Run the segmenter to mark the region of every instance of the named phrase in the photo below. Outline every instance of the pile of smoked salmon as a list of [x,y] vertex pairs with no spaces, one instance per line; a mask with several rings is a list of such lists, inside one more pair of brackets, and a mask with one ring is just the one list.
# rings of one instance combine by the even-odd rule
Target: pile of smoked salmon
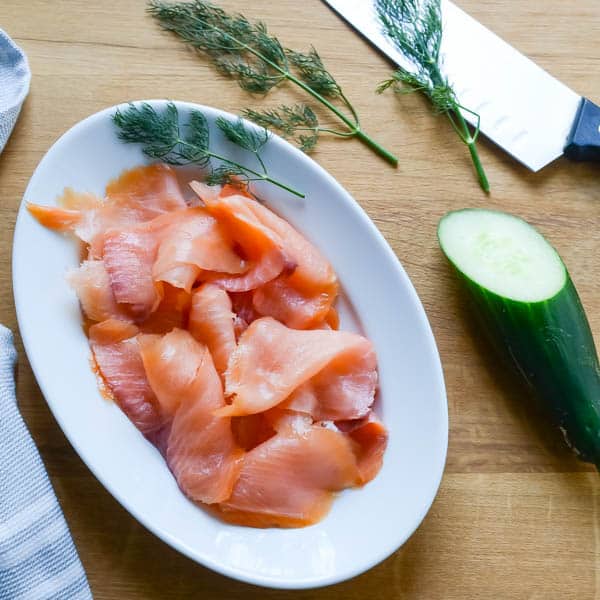
[[66,190],[56,207],[28,204],[29,211],[46,227],[75,234],[85,245],[85,257],[79,268],[68,274],[69,283],[78,294],[100,384],[133,423],[160,450],[184,494],[229,522],[256,527],[297,527],[315,523],[327,513],[336,491],[365,484],[379,473],[388,434],[371,410],[377,385],[376,355],[371,343],[361,335],[339,330],[334,303],[339,289],[333,268],[315,247],[286,222],[236,186],[212,187],[193,181],[189,184],[197,196],[186,200],[174,170],[159,163],[130,170],[107,186],[105,199]]

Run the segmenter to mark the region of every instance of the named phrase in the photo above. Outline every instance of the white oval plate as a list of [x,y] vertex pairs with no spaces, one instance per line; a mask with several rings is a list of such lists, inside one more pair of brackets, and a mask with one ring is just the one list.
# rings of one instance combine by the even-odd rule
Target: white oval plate
[[[331,584],[358,575],[392,554],[413,533],[426,514],[439,487],[446,456],[448,428],[447,405],[439,356],[425,312],[409,279],[390,247],[354,199],[319,165],[279,137],[273,136],[263,151],[271,175],[306,193],[303,201],[269,184],[254,187],[270,206],[310,238],[332,262],[342,284],[346,303],[353,308],[364,333],[375,343],[379,361],[380,385],[377,410],[389,430],[390,437],[383,468],[375,480],[361,489],[344,491],[335,501],[329,515],[315,526],[290,530],[245,528],[221,523],[184,497],[158,451],[146,441],[114,403],[103,400],[90,367],[88,341],[82,332],[78,301],[64,280],[65,270],[78,264],[77,244],[40,226],[21,205],[16,225],[13,252],[13,281],[18,322],[29,361],[48,404],[69,441],[100,482],[137,520],[177,550],[215,571],[250,583],[279,588],[306,588]],[[65,186],[102,195],[107,182],[126,169],[148,161],[138,147],[118,141],[111,118],[116,106],[97,113],[74,126],[53,145],[38,166],[25,192],[25,201],[52,205]],[[212,128],[211,149],[243,159],[245,155],[214,131],[216,116],[233,116],[209,107],[176,102],[183,120],[191,107],[204,111]],[[342,327],[354,327],[351,311],[345,310]],[[165,101],[151,101],[158,108]]]

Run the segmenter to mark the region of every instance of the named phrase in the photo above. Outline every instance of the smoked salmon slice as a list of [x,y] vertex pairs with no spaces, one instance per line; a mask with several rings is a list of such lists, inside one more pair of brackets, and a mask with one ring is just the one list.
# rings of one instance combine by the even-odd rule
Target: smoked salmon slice
[[283,275],[257,289],[253,297],[254,306],[259,314],[273,317],[290,327],[301,329],[313,328],[322,324],[328,317],[334,301],[337,295],[337,282],[332,282],[326,285],[316,286],[311,291],[303,291],[296,286],[294,275],[287,276]]
[[118,306],[113,293],[108,273],[102,260],[86,260],[79,267],[68,272],[66,277],[68,282],[75,291],[78,297],[83,311],[88,319],[98,322],[111,319],[129,320],[124,310]]
[[141,321],[147,318],[157,307],[162,297],[162,284],[153,279],[153,268],[159,241],[153,233],[144,229],[133,229],[131,230],[114,230],[107,233],[104,239],[103,252],[103,259],[110,281],[115,300],[126,309],[134,319]]
[[160,429],[165,423],[159,411],[156,397],[148,382],[140,355],[140,351],[136,337],[137,328],[131,324],[118,320],[110,319],[91,326],[89,330],[90,343],[96,365],[108,389],[119,406],[136,427],[144,434],[150,434]]
[[71,190],[67,189],[61,200],[63,207],[48,207],[32,204],[27,205],[29,211],[41,223],[47,227],[61,231],[71,231],[84,242],[89,244],[89,258],[101,258],[104,234],[112,229],[123,229],[151,220],[162,214],[186,207],[175,172],[168,165],[157,164],[137,168],[125,172],[107,186],[105,200],[100,200],[89,194],[77,194]]
[[150,220],[163,213],[187,207],[176,174],[172,167],[163,163],[155,163],[155,164],[137,167],[126,171],[107,185],[106,190],[106,195],[108,203],[129,209],[135,213],[138,222]]
[[[44,226],[50,229],[63,232],[72,231],[77,231],[85,220],[86,215],[88,211],[92,212],[102,206],[102,200],[94,195],[87,193],[78,193],[70,188],[66,188],[61,197],[57,199],[58,206],[47,206],[27,203],[27,208],[32,215]],[[78,235],[84,242],[85,233],[79,232],[83,235]]]
[[128,305],[128,309],[137,320],[144,320],[155,310],[163,295],[162,282],[189,292],[201,274],[208,271],[217,273],[219,277],[224,273],[241,273],[247,269],[245,262],[233,249],[233,244],[217,221],[202,208],[198,207],[174,211],[129,229],[109,231],[104,238],[103,257],[117,302]]
[[195,501],[211,504],[228,499],[242,467],[244,452],[237,445],[234,439],[229,418],[216,417],[212,414],[214,410],[224,405],[223,388],[208,349],[197,341],[186,331],[175,329],[164,336],[141,335],[140,341],[144,366],[150,383],[160,403],[163,415],[173,416],[166,452],[167,461],[182,491]]
[[216,285],[207,283],[196,289],[192,296],[189,323],[189,331],[196,340],[206,345],[211,353],[217,371],[222,375],[226,370],[230,356],[236,346],[236,337],[234,327],[234,315],[232,311],[232,303],[226,291]]
[[[311,410],[318,414],[334,414],[341,418],[353,418],[364,415],[373,401],[376,383],[375,356],[370,342],[361,336],[350,332],[327,330],[297,330],[289,328],[268,316],[254,321],[242,335],[236,348],[231,356],[226,374],[226,395],[232,397],[232,403],[219,411],[221,415],[238,416],[265,411],[285,401],[299,388],[317,376],[312,391],[326,388],[331,384],[334,389],[326,394],[322,407],[320,396],[316,407],[311,405]],[[336,394],[341,391],[344,397],[339,409],[334,406]],[[359,370],[359,375],[347,377],[355,368]],[[343,389],[345,384],[350,384],[348,390]]]
[[100,323],[92,325],[88,332],[90,340],[97,344],[107,345],[124,341],[134,337],[139,333],[138,327],[132,323],[126,322],[121,320],[108,318]]
[[163,281],[190,291],[201,271],[212,271],[217,273],[238,274],[248,270],[246,263],[234,250],[232,240],[228,238],[222,226],[202,207],[186,209],[183,214],[176,213],[175,223],[167,228],[160,241],[156,261],[153,268],[153,279]]
[[204,356],[205,347],[196,342],[189,332],[181,329],[174,329],[165,335],[153,334],[142,334],[138,338],[144,368],[150,385],[156,394],[161,411],[166,419],[173,418],[182,401],[185,394],[194,395],[193,385],[196,379],[198,370]]
[[316,523],[327,514],[336,491],[356,485],[360,477],[351,444],[347,437],[338,432],[314,425],[301,434],[289,430],[278,434],[246,453],[241,471],[230,498],[219,506],[219,514],[227,522],[256,527],[299,527]]
[[[131,317],[123,306],[117,303],[114,296],[109,276],[102,260],[85,260],[79,267],[68,272],[66,278],[71,287],[75,290],[85,316],[91,321],[99,322],[109,319],[117,319],[125,321],[131,321]],[[166,284],[163,287],[162,298],[157,309],[138,326],[143,333],[165,333],[176,327],[185,327],[187,323],[191,301],[191,295],[182,290]]]
[[357,463],[360,479],[360,484],[363,485],[374,479],[380,470],[383,462],[384,453],[387,446],[388,437],[388,433],[384,425],[371,412],[368,417],[358,427],[354,428],[348,434],[355,443],[355,451],[357,458]]
[[57,199],[57,204],[63,208],[68,209],[81,211],[92,210],[98,208],[103,205],[103,200],[94,194],[87,192],[77,192],[71,188],[66,187],[61,197]]
[[277,235],[288,258],[297,267],[289,273],[284,273],[277,279],[257,290],[253,297],[255,307],[260,314],[274,317],[291,327],[304,328],[313,326],[325,317],[337,295],[338,288],[336,275],[331,265],[313,245],[286,221],[258,202],[244,196],[245,203],[257,219]]
[[[244,275],[236,277],[218,277],[213,281],[230,292],[243,292],[255,289],[274,279],[284,271],[289,271],[295,269],[295,264],[289,260],[284,252],[279,239],[274,233],[260,221],[247,205],[248,198],[238,195],[214,198],[204,194],[204,199],[208,211],[224,226],[230,237],[236,241],[245,257],[252,265]],[[194,181],[189,184],[193,190],[201,196],[204,188]]]
[[325,368],[301,386],[283,403],[283,407],[299,412],[310,414],[315,421],[329,421],[359,419],[368,413],[373,402],[378,380],[376,368],[377,364],[376,356],[371,343],[362,337],[356,344],[329,362]]
[[68,209],[55,206],[47,206],[30,203],[25,204],[29,212],[43,226],[50,229],[61,232],[73,231],[80,222],[82,218],[82,212],[78,210]]
[[318,289],[323,289],[337,286],[337,278],[331,265],[322,255],[318,249],[285,220],[280,217],[259,202],[245,196],[230,196],[223,201],[232,204],[234,197],[236,202],[242,201],[259,222],[275,234],[291,259],[297,266],[288,279],[299,291],[314,292]]
[[[280,257],[284,257],[287,265],[275,278],[270,275],[278,269],[262,267],[268,271],[270,278],[262,277],[253,298],[255,308],[262,315],[274,317],[291,327],[300,328],[313,327],[325,318],[337,295],[338,288],[336,275],[330,264],[314,246],[286,221],[256,201],[227,185],[218,198],[205,194],[205,203],[211,212],[228,223],[232,230],[232,235],[238,239],[243,248],[256,247],[256,237],[264,236],[280,249]],[[225,284],[230,291],[244,291],[230,287],[233,283],[228,280]],[[203,188],[196,186],[195,190],[202,197]],[[246,285],[245,289],[253,289]]]
[[265,283],[276,277],[284,270],[293,267],[285,258],[283,254],[277,249],[273,249],[264,253],[259,259],[255,260],[253,265],[249,268],[247,272],[240,276],[225,276],[219,275],[208,279],[230,292],[244,292],[258,288]]

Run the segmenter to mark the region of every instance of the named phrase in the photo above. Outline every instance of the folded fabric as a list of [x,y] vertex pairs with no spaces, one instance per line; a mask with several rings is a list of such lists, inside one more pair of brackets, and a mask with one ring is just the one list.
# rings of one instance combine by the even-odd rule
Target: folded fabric
[[17,407],[15,393],[14,370],[16,355],[11,332],[0,324],[0,600],[88,599],[92,598],[85,574],[63,515],[39,455]]
[[27,59],[24,53],[5,32],[0,29],[0,153],[4,147],[10,135],[17,120],[23,102],[28,94],[31,75]]
[[91,597],[86,577],[61,510],[37,450],[18,410],[15,395],[14,370],[16,355],[11,332],[0,324],[0,600],[86,599]]

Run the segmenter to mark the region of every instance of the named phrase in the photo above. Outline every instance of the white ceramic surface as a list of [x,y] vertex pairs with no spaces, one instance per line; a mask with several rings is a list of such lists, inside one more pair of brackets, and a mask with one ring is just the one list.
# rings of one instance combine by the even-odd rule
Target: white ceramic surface
[[[362,489],[345,491],[337,498],[329,515],[316,526],[287,530],[246,528],[223,524],[183,497],[158,451],[142,437],[115,404],[102,399],[89,363],[89,348],[81,327],[78,301],[63,279],[66,269],[78,264],[78,248],[71,240],[41,227],[21,205],[15,230],[13,260],[13,282],[19,326],[31,366],[49,406],[71,444],[98,479],[131,514],[165,542],[209,568],[240,580],[270,587],[303,588],[336,583],[365,571],[401,547],[423,519],[437,492],[445,463],[448,427],[446,398],[440,361],[429,324],[413,286],[387,243],[353,198],[316,163],[278,137],[271,138],[263,155],[271,174],[307,194],[303,201],[268,184],[254,188],[274,210],[289,220],[321,249],[337,270],[345,295],[342,328],[356,328],[355,313],[363,331],[374,342],[379,358],[380,388],[376,409],[389,429],[390,438],[383,468],[375,480]],[[65,186],[102,195],[106,183],[126,169],[147,161],[137,146],[119,143],[111,121],[113,107],[89,117],[72,128],[55,143],[38,166],[26,190],[24,200],[52,205]],[[213,130],[211,144],[217,151],[240,157],[244,155]],[[198,106],[207,114],[211,127],[221,110]],[[182,117],[195,105],[177,102]]]

